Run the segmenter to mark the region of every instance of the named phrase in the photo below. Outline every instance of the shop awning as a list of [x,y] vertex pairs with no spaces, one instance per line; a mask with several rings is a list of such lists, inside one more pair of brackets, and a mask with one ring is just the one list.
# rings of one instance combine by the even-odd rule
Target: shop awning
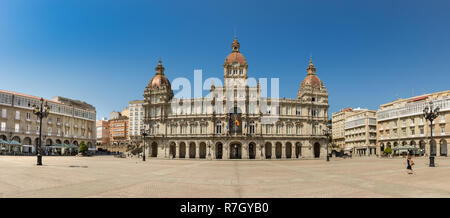
[[12,145],[20,145],[22,144],[14,140],[11,140],[7,142],[7,144]]

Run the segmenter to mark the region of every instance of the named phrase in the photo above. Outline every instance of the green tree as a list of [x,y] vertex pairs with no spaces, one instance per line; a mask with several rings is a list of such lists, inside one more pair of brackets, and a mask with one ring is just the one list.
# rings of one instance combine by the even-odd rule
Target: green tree
[[82,155],[86,155],[88,151],[88,146],[83,142],[81,142],[79,148],[79,153],[84,154]]
[[392,150],[391,147],[386,147],[384,151],[385,154],[392,154]]

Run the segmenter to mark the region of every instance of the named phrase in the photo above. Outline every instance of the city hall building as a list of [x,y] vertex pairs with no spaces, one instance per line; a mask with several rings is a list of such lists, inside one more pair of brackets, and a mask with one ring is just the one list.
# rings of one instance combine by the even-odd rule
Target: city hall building
[[[165,69],[160,60],[156,68],[156,72],[144,90],[144,124],[149,131],[146,141],[147,148],[146,153],[149,157],[182,159],[186,158],[205,159],[286,159],[309,158],[325,158],[326,152],[327,138],[322,134],[328,120],[328,91],[316,73],[316,69],[311,60],[306,70],[306,76],[300,84],[296,99],[263,97],[260,82],[252,86],[248,86],[248,63],[240,51],[240,45],[235,37],[231,47],[232,51],[226,58],[223,65],[224,86],[216,86],[211,83],[210,94],[206,97],[192,98],[175,98],[171,85],[164,73]],[[302,79],[295,76],[302,74],[297,73],[290,79]]]

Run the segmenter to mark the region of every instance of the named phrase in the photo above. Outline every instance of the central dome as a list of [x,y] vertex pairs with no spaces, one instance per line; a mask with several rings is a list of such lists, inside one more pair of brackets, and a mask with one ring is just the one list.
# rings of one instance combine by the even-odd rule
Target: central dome
[[244,65],[247,63],[245,57],[241,54],[239,50],[240,48],[240,44],[235,37],[234,40],[232,43],[232,53],[227,56],[225,62],[227,64],[232,65],[236,63],[241,64],[239,65]]
[[225,61],[229,64],[231,65],[235,63],[238,63],[242,65],[246,63],[246,60],[242,54],[238,52],[232,52],[232,53],[228,55]]

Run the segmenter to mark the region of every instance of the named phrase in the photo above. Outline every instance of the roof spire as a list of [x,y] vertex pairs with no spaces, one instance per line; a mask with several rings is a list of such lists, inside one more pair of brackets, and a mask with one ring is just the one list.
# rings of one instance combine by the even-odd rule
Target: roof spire
[[164,71],[165,69],[163,65],[162,66],[161,57],[158,62],[158,64],[155,69],[156,70],[156,74],[163,75],[164,75]]
[[240,44],[237,40],[236,36],[235,35],[234,40],[232,44],[232,52],[239,52],[240,46]]
[[310,61],[309,66],[308,66],[306,70],[307,70],[308,74],[307,72],[308,76],[310,74],[315,74],[316,68],[313,63],[312,61],[312,57],[311,56]]

